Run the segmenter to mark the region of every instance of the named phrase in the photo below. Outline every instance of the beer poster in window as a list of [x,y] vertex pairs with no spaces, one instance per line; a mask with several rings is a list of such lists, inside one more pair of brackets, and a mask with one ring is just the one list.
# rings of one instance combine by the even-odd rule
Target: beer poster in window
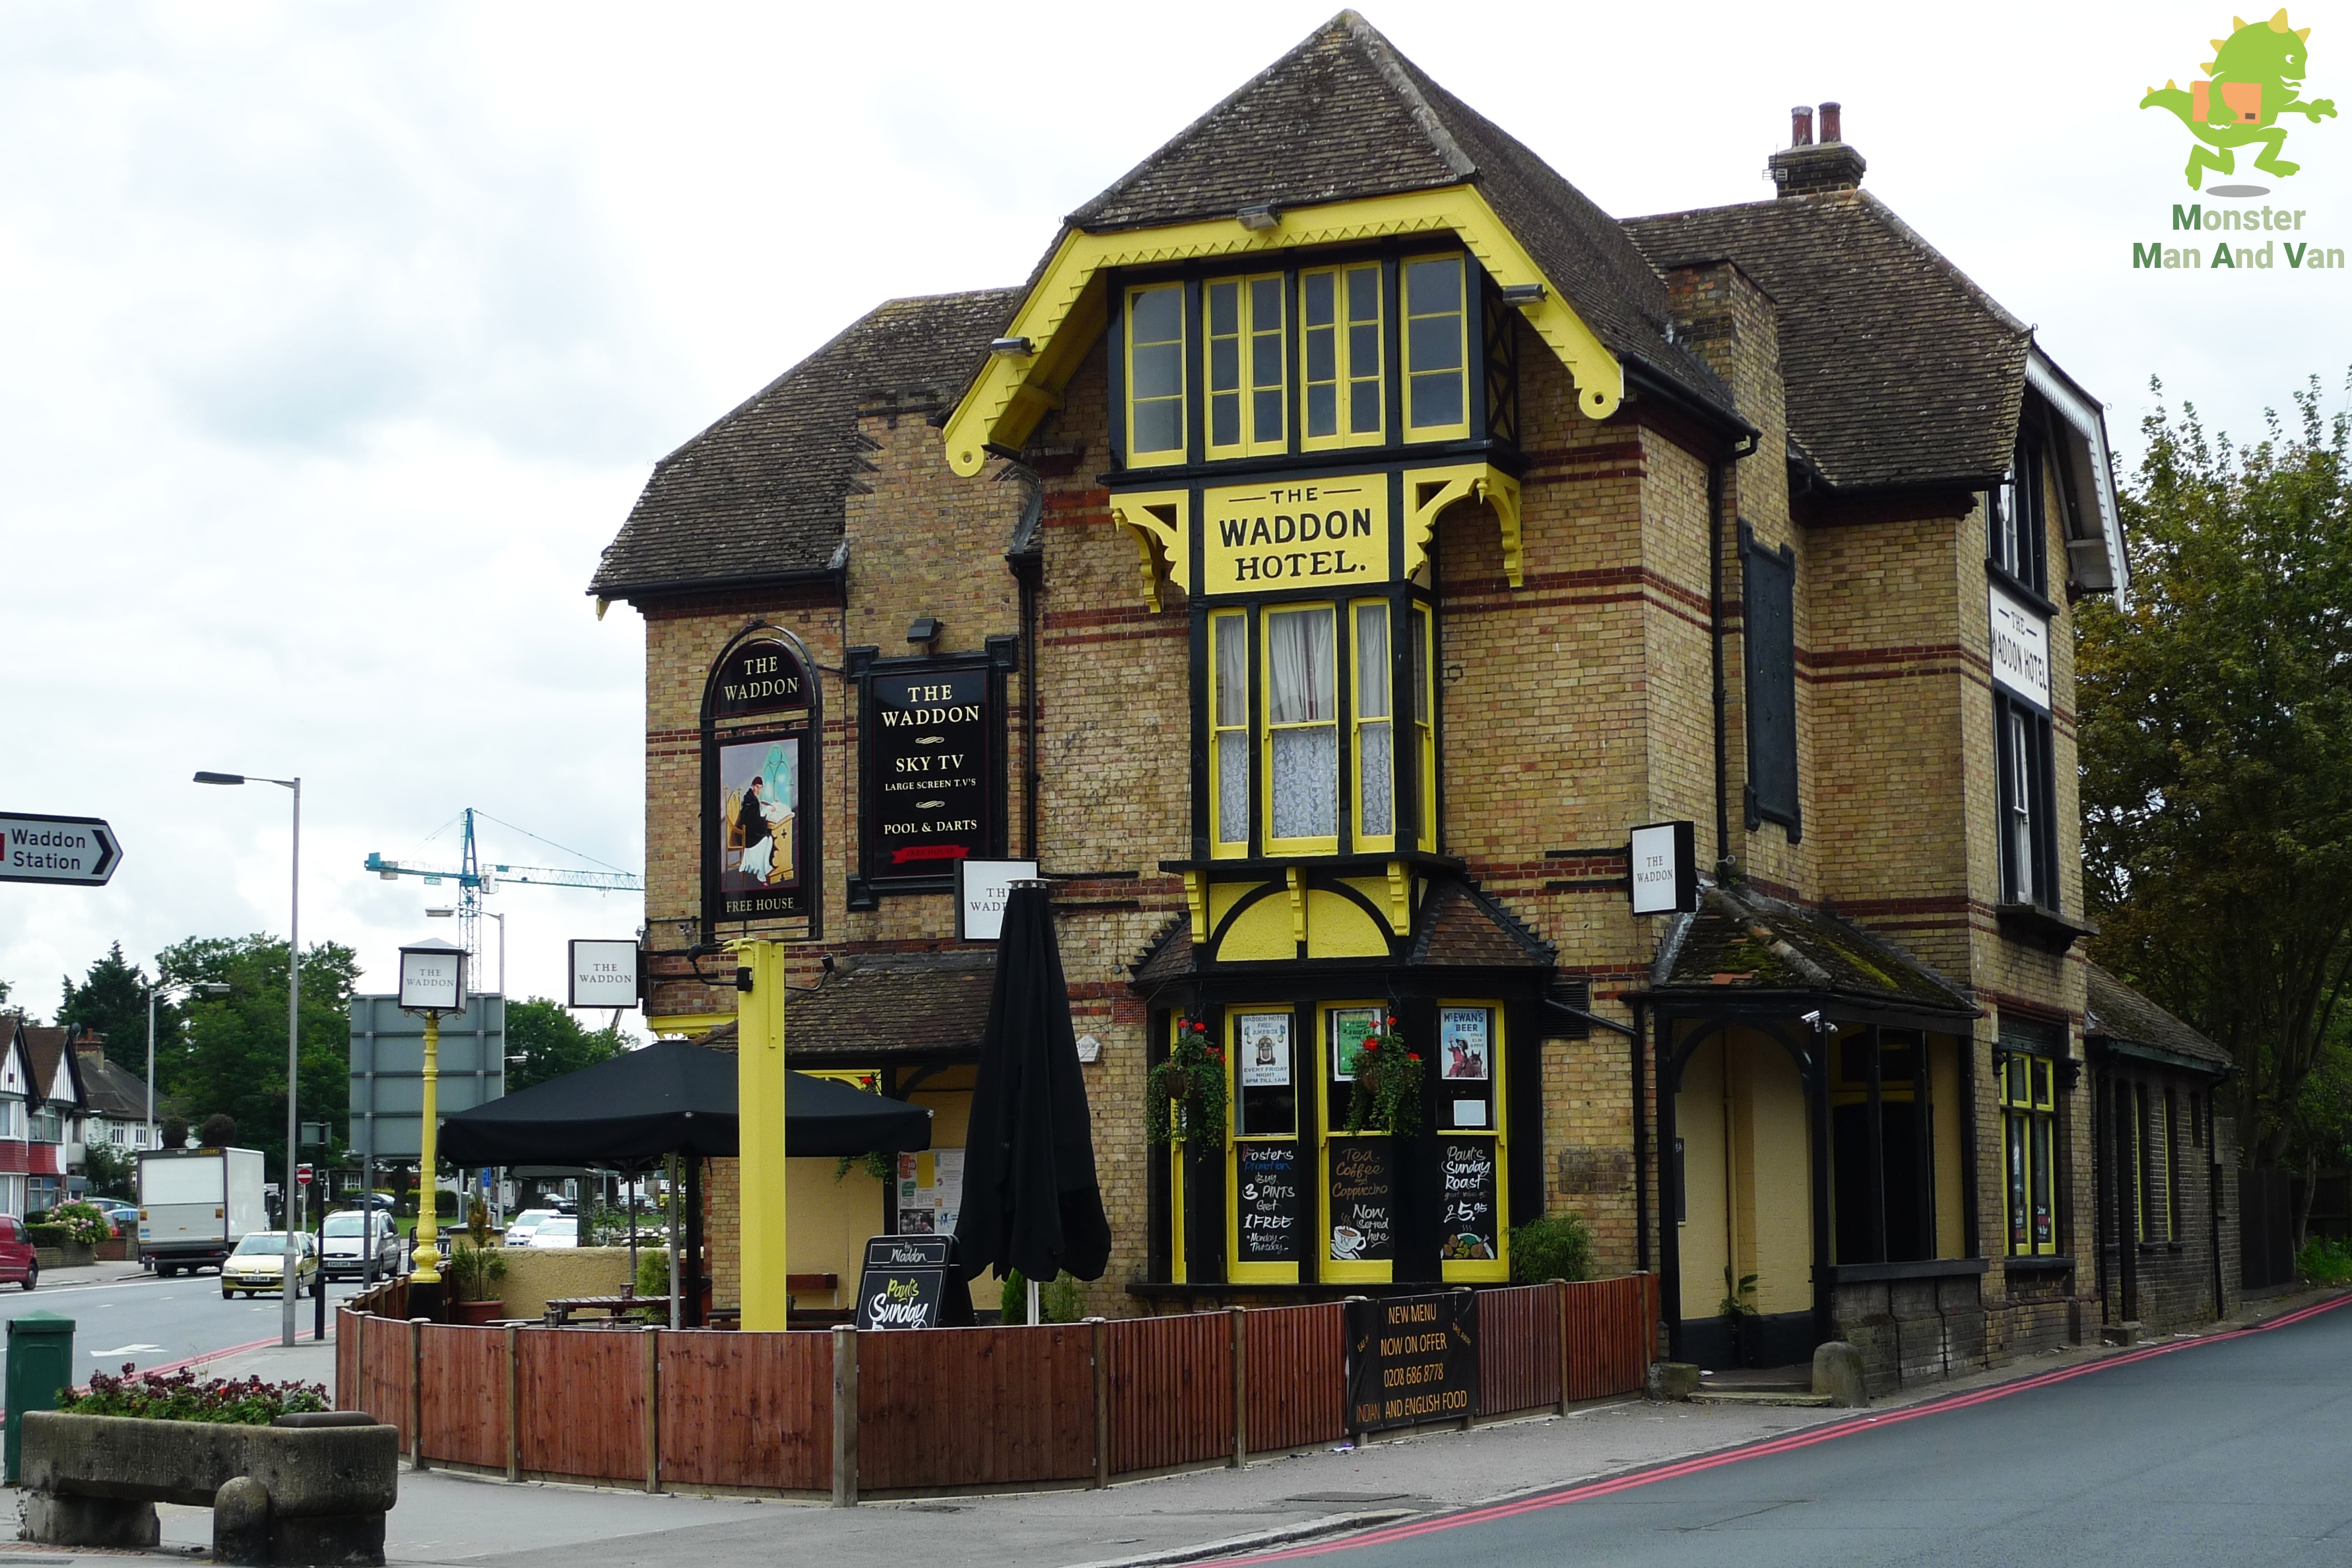
[[1357,1074],[1358,1062],[1363,1053],[1365,1041],[1380,1028],[1381,1011],[1375,1007],[1334,1009],[1329,1015],[1331,1033],[1332,1075],[1337,1081],[1352,1081]]
[[1244,1088],[1289,1087],[1291,1079],[1290,1014],[1244,1014],[1238,1018],[1236,1027],[1240,1082]]
[[1328,1186],[1327,1206],[1330,1220],[1328,1258],[1335,1262],[1381,1261],[1395,1257],[1396,1163],[1393,1140],[1386,1137],[1333,1138],[1328,1152]]
[[1441,1077],[1448,1081],[1485,1083],[1491,1076],[1491,1010],[1484,1008],[1441,1008],[1440,1013],[1440,1046]]
[[1296,1262],[1306,1257],[1307,1223],[1296,1144],[1289,1143],[1236,1143],[1235,1148],[1237,1253],[1239,1262]]
[[1441,1258],[1448,1260],[1493,1261],[1499,1258],[1497,1164],[1496,1147],[1492,1139],[1451,1138],[1440,1143],[1441,1218]]
[[717,804],[709,826],[717,840],[713,847],[719,919],[736,921],[802,915],[809,910],[802,791],[805,734],[791,732],[720,740],[715,748]]
[[866,877],[876,883],[920,879],[943,883],[960,859],[991,858],[994,852],[992,696],[995,680],[990,668],[974,663],[967,667],[877,670],[867,677],[862,730],[866,795]]

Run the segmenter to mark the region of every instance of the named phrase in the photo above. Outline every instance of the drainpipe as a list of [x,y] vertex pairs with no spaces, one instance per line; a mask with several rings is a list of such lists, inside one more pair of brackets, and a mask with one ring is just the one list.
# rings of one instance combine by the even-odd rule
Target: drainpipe
[[1648,1018],[1643,1002],[1637,998],[1632,1002],[1634,1026],[1631,1039],[1632,1110],[1636,1209],[1637,1271],[1649,1272],[1652,1268],[1652,1249],[1645,1058]]
[[1708,528],[1716,837],[1717,876],[1729,858],[1727,785],[1727,694],[1725,668],[1724,623],[1723,516],[1729,459],[1718,458],[1708,465]]

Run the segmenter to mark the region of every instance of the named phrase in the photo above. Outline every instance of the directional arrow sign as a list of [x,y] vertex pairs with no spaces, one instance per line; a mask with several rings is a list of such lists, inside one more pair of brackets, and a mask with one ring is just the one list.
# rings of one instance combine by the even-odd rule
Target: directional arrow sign
[[121,846],[103,819],[26,814],[0,815],[0,881],[104,886],[122,858]]

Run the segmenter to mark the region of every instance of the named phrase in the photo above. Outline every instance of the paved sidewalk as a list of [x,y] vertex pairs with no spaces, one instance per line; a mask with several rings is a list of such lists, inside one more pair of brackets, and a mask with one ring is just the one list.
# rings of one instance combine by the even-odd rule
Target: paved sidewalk
[[[1165,1561],[1261,1532],[1348,1529],[1401,1512],[1439,1512],[1728,1447],[1830,1421],[1869,1418],[1870,1414],[1776,1407],[1707,1407],[1631,1401],[1452,1433],[1252,1461],[1246,1470],[1210,1469],[1089,1490],[867,1503],[850,1510],[808,1503],[667,1495],[536,1483],[516,1485],[447,1471],[403,1472],[401,1502],[388,1520],[387,1553],[394,1563],[573,1568],[587,1547],[602,1568],[770,1568],[786,1539],[796,1553],[820,1553],[832,1568],[901,1568],[908,1560],[969,1561],[980,1549],[1048,1568],[1140,1559]],[[333,1346],[308,1342],[236,1353],[207,1364],[207,1374],[331,1383]],[[2116,1351],[2072,1349],[1929,1387],[1876,1407],[1885,1410],[2106,1358]],[[209,1510],[164,1508],[164,1544],[184,1552],[209,1545]],[[2225,1331],[2310,1303],[2317,1292],[2257,1302]]]

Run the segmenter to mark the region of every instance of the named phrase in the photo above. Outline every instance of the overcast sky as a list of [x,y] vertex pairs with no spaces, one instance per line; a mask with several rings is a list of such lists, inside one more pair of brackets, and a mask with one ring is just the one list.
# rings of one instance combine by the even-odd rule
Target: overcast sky
[[[622,605],[599,625],[582,588],[654,462],[884,297],[1019,282],[1068,212],[1323,21],[1325,5],[92,5],[22,2],[0,16],[0,809],[107,816],[128,858],[104,891],[0,886],[0,974],[40,1012],[115,939],[140,961],[178,938],[286,930],[286,793],[194,787],[195,768],[305,777],[303,935],[355,946],[375,989],[443,892],[363,873],[365,854],[454,861],[455,832],[424,842],[467,805],[592,857],[636,870],[642,858],[642,625]],[[2336,396],[2352,353],[2347,273],[2134,273],[2129,242],[2163,238],[2189,139],[2171,117],[2135,107],[2146,86],[2193,79],[2224,14],[2214,5],[1478,5],[1388,0],[1367,14],[1403,51],[1620,216],[1762,198],[1791,103],[1838,98],[1874,190],[2012,310],[2098,396],[2128,459],[2153,374],[2235,432],[2315,373]],[[510,993],[560,994],[565,938],[628,935],[642,918],[634,897],[509,889]],[[2286,153],[2305,166],[2271,199],[2305,209],[2304,237],[2352,248],[2352,125],[2295,119]],[[2352,101],[2352,6],[2311,9],[2312,94]],[[490,859],[548,864],[553,852],[492,826]]]

